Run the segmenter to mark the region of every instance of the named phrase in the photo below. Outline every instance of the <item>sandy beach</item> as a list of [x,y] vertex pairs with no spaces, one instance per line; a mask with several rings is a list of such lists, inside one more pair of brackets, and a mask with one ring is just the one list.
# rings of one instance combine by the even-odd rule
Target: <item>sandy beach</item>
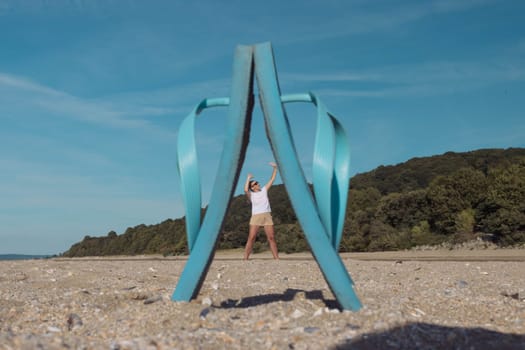
[[355,289],[364,306],[357,312],[340,310],[315,261],[309,253],[281,255],[281,260],[273,261],[268,253],[255,254],[249,262],[242,261],[242,251],[217,252],[197,299],[190,302],[174,302],[170,299],[187,258],[154,256],[0,261],[0,349],[347,349],[525,349],[525,250],[498,249],[487,250],[357,253],[341,254],[343,261],[355,283]]

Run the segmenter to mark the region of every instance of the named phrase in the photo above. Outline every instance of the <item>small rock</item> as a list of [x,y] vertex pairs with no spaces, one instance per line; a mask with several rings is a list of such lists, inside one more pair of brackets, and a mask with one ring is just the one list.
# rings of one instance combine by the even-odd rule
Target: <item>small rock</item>
[[[136,300],[147,300],[148,298],[148,297],[145,293],[139,292],[131,296],[131,299]],[[103,295],[102,291],[100,294],[101,295]]]
[[212,301],[211,298],[207,297],[206,297],[202,299],[202,305],[212,306],[210,305],[212,305]]
[[303,291],[298,291],[294,296],[294,300],[297,300],[302,301],[306,300],[306,293]]
[[346,327],[349,329],[353,330],[357,330],[361,328],[359,325],[355,325],[348,323],[347,322]]
[[212,310],[208,307],[207,307],[202,310],[201,311],[199,315],[200,319],[204,320],[206,317],[211,311]]
[[425,312],[418,308],[414,308],[415,311],[420,315],[426,315],[426,314]]
[[144,304],[151,304],[158,301],[162,300],[162,297],[160,296],[154,296],[150,297],[145,300],[144,299]]
[[295,319],[302,317],[304,314],[304,313],[297,309],[292,313],[291,317]]
[[139,349],[138,344],[135,342],[131,340],[122,340],[120,341],[112,344],[111,347],[112,350],[130,350]]
[[55,333],[61,332],[62,331],[58,328],[53,326],[49,326],[48,328],[47,326],[47,330],[50,332]]
[[81,319],[77,314],[73,313],[72,313],[68,316],[67,320],[67,324],[69,332],[70,331],[76,328],[82,327],[83,323]]
[[316,310],[313,315],[314,317],[321,316],[323,313],[323,308],[320,308]]
[[314,333],[320,330],[320,328],[316,327],[305,327],[304,330],[304,332],[309,333]]
[[463,280],[459,280],[458,282],[457,280],[457,284],[458,288],[463,288],[467,287],[468,283],[467,282]]
[[509,297],[513,299],[521,301],[525,301],[525,292],[521,291],[520,292],[512,293],[512,294],[507,292],[503,292],[500,294],[506,297]]

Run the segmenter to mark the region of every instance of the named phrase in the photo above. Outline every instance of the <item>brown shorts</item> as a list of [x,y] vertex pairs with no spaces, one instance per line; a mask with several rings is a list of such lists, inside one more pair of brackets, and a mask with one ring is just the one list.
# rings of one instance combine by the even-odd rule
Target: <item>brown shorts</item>
[[250,221],[250,225],[263,226],[269,225],[273,225],[273,222],[272,217],[270,212],[265,212],[267,213],[256,214],[251,217]]

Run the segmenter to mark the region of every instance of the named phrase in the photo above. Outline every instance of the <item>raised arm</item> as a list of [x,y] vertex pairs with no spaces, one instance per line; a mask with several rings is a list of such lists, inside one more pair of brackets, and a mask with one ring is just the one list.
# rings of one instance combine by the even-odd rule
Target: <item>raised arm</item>
[[247,197],[250,198],[251,193],[249,189],[249,185],[250,181],[253,177],[253,176],[250,172],[247,176],[247,178],[244,187],[244,191]]
[[273,184],[274,181],[276,177],[277,171],[277,164],[272,162],[268,163],[273,167],[273,169],[271,177],[269,181],[267,182],[265,186],[266,190],[270,190],[269,189]]

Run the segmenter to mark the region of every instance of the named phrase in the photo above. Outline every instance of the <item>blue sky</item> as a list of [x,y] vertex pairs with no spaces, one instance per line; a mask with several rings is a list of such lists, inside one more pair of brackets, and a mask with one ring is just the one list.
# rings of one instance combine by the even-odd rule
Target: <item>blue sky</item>
[[[380,165],[392,165],[417,157],[487,148],[525,147],[525,2],[481,0],[411,1],[320,0],[316,1],[212,1],[0,0],[0,253],[58,254],[86,236],[105,236],[111,229],[121,234],[125,229],[143,223],[148,225],[184,215],[176,172],[175,147],[179,123],[202,98],[229,96],[233,52],[236,45],[272,41],[282,93],[315,92],[346,127],[352,151],[352,174],[368,171]],[[199,155],[203,184],[203,202],[208,201],[222,145],[226,108],[203,113],[197,125]],[[260,108],[256,104],[250,145],[240,182],[250,170],[261,180],[269,176],[273,158],[264,131]],[[309,179],[315,120],[311,107],[291,105],[287,110],[299,155]]]

